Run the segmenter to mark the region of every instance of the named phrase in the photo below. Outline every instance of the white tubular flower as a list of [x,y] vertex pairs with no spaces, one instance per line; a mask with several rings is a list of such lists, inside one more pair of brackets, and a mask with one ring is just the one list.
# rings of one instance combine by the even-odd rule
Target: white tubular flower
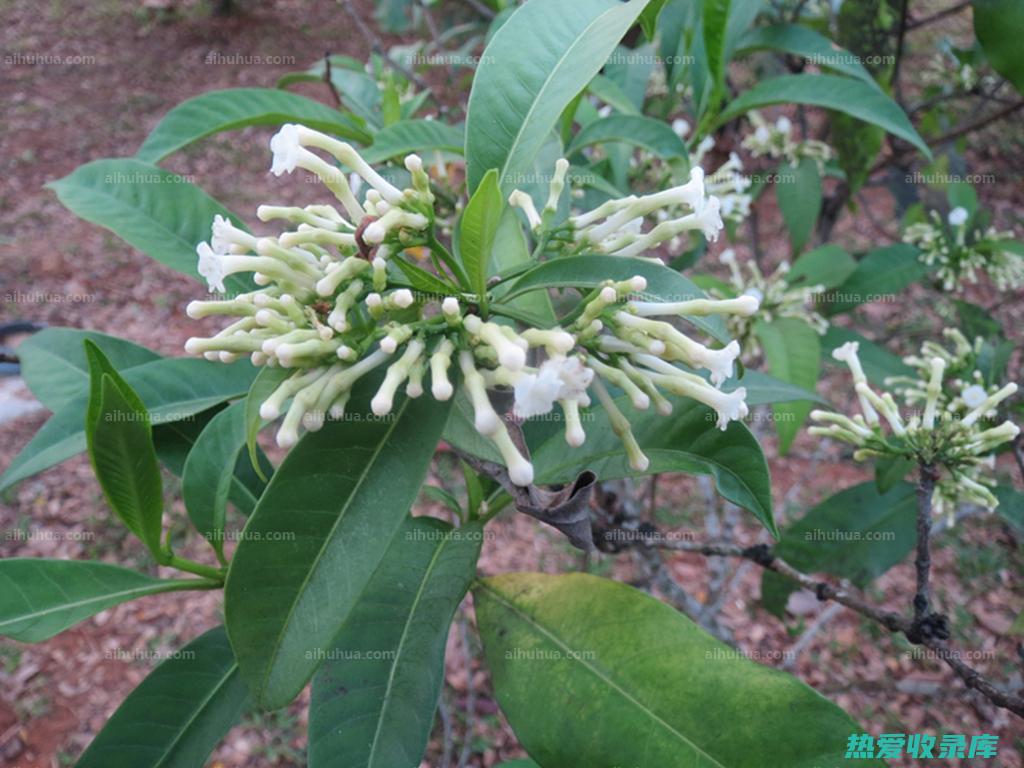
[[459,353],[459,361],[468,395],[474,408],[474,426],[479,433],[487,437],[493,437],[504,426],[500,417],[494,409],[488,396],[484,379],[475,366],[472,352],[464,350]]
[[508,469],[509,477],[512,483],[521,487],[529,486],[533,482],[534,476],[534,469],[532,463],[523,457],[513,442],[504,424],[499,422],[499,427],[495,433],[490,436],[502,457]]
[[541,329],[531,328],[524,331],[520,336],[532,347],[545,347],[551,356],[568,354],[576,346],[576,338],[571,334],[559,329]]
[[967,407],[971,409],[979,407],[985,400],[989,396],[984,387],[974,384],[964,389],[961,394],[961,397]]
[[223,281],[226,276],[222,263],[221,256],[212,249],[208,243],[202,242],[197,247],[198,262],[197,269],[200,275],[206,279],[209,289],[221,293],[227,292]]
[[931,374],[927,389],[927,396],[925,408],[922,418],[922,428],[929,430],[934,428],[936,410],[941,392],[943,376],[945,369],[945,361],[937,357],[930,361]]
[[512,371],[521,371],[526,362],[526,355],[524,349],[518,344],[509,339],[498,325],[489,322],[485,322],[475,315],[468,315],[463,318],[463,324],[467,331],[493,348],[497,354],[500,364]]
[[734,315],[749,317],[756,313],[761,301],[753,295],[745,295],[734,299],[721,300],[697,299],[669,303],[632,301],[627,304],[627,310],[641,317],[668,316],[689,316]]
[[399,386],[409,377],[413,367],[419,359],[424,349],[424,344],[418,340],[411,340],[408,345],[403,355],[393,364],[388,369],[385,378],[371,402],[371,409],[376,416],[384,416],[391,412],[393,406],[394,398]]
[[563,411],[566,423],[565,434],[565,439],[568,445],[572,447],[579,447],[583,445],[586,439],[586,435],[581,422],[579,410],[580,404],[577,400],[564,400],[559,402]]
[[607,413],[612,430],[624,445],[631,468],[639,472],[645,472],[651,463],[639,446],[631,430],[629,421],[619,409],[600,380],[595,380],[594,389],[600,402]]
[[232,224],[229,220],[218,214],[213,217],[211,244],[213,250],[218,253],[226,253],[233,252],[233,248],[238,248],[243,253],[255,250],[257,238]]
[[527,373],[518,377],[514,385],[514,410],[517,417],[523,419],[545,414],[551,411],[556,401],[571,401],[587,403],[586,391],[594,377],[594,371],[584,366],[578,357],[552,357],[545,361],[535,373]]
[[[859,342],[848,342],[833,350],[832,356],[835,360],[846,363],[850,370],[855,386],[861,384],[867,384],[867,379],[859,360],[858,354]],[[878,424],[878,415],[869,400],[858,393],[861,409],[868,424],[873,425]]]
[[431,356],[430,361],[432,388],[432,394],[438,401],[448,401],[452,396],[455,390],[448,377],[448,369],[451,364],[451,357],[454,350],[454,344],[449,340],[444,338]]
[[685,139],[685,138],[690,132],[691,126],[685,119],[677,118],[672,121],[671,126],[674,133],[681,138]]
[[973,425],[981,418],[994,411],[998,404],[1018,391],[1018,387],[1016,383],[1009,383],[993,394],[986,397],[984,401],[965,415],[961,421],[963,425],[968,427]]
[[542,222],[541,216],[537,211],[531,196],[527,193],[519,190],[515,190],[509,196],[508,201],[511,206],[521,208],[526,215],[530,229],[535,230],[541,226]]
[[544,214],[553,213],[557,210],[558,204],[565,186],[565,180],[567,172],[569,168],[569,162],[564,158],[560,158],[555,165],[555,171],[552,177],[549,188],[549,196],[544,208]]
[[863,382],[855,384],[855,390],[859,397],[866,399],[880,415],[884,417],[896,435],[901,436],[905,434],[906,429],[893,398],[890,393],[885,393],[881,396],[874,392],[868,384]]
[[341,163],[349,167],[380,193],[383,199],[394,206],[402,202],[403,198],[402,192],[389,183],[372,169],[352,146],[322,133],[303,126],[298,126],[296,138],[304,145],[320,148],[330,153]]
[[285,124],[271,139],[270,145],[273,155],[273,161],[271,171],[276,177],[286,173],[292,173],[298,166],[303,149],[299,141],[298,126],[293,124]]
[[315,173],[340,201],[353,222],[361,220],[366,213],[354,196],[342,172],[302,146],[301,138],[308,129],[292,124],[285,124],[271,140],[271,149],[274,155],[271,171],[275,176],[291,172],[300,167]]

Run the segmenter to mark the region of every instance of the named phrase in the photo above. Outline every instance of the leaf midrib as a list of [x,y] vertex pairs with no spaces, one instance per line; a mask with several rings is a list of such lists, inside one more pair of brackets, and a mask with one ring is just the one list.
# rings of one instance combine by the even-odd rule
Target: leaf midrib
[[694,743],[621,686],[602,669],[586,660],[583,653],[571,647],[550,629],[522,610],[514,603],[505,599],[503,595],[495,590],[484,582],[480,582],[478,588],[490,594],[492,598],[517,616],[526,624],[532,627],[562,650],[569,659],[575,661],[586,670],[613,689],[647,716],[653,722],[720,768],[728,768]]
[[[377,460],[398,424],[402,422],[402,417],[412,401],[406,397],[357,480],[319,549],[295,595],[299,596],[303,594],[349,508],[365,482],[368,475],[376,464]],[[288,613],[274,641],[273,649],[260,680],[260,694],[265,693],[273,670],[279,657],[284,640],[300,600],[297,596],[291,603]],[[256,517],[256,511],[251,519]]]
[[442,553],[452,540],[451,536],[453,529],[446,534],[444,541],[435,550],[424,574],[407,616],[396,650],[396,656],[389,672],[379,717],[371,745],[371,749],[367,762],[368,768],[372,768],[377,747],[380,742],[381,731],[391,700],[391,692],[396,672],[399,666],[406,643],[406,639],[420,603],[427,584]]
[[520,144],[524,132],[547,89],[555,76],[561,69],[564,63],[582,41],[584,41],[590,31],[608,15],[620,10],[621,6],[617,6],[608,9],[600,14],[577,35],[575,39],[563,55],[557,61],[537,91],[536,95],[527,111],[507,153],[501,169],[500,178],[506,178],[511,160]]

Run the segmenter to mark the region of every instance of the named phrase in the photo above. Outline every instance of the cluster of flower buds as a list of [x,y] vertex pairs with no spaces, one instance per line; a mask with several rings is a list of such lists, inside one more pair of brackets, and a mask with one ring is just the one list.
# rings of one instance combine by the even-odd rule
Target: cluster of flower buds
[[786,116],[779,117],[774,124],[768,122],[758,111],[752,111],[748,115],[754,128],[753,132],[747,135],[742,142],[741,146],[750,152],[753,157],[766,157],[774,159],[784,159],[792,166],[796,166],[801,159],[808,158],[816,162],[820,172],[824,172],[824,165],[834,156],[830,146],[824,142],[813,139],[798,140],[793,137],[793,124]]
[[[212,337],[188,339],[186,351],[229,363],[246,354],[254,364],[291,371],[261,405],[260,416],[269,422],[283,417],[275,438],[281,447],[295,445],[302,430],[319,430],[328,418],[343,419],[354,384],[376,368],[387,369],[369,407],[378,418],[390,414],[401,387],[411,399],[429,392],[440,402],[454,397],[457,379],[473,408],[475,428],[494,443],[516,484],[527,485],[533,481],[533,467],[509,434],[506,418],[527,419],[563,409],[567,444],[579,447],[585,439],[580,409],[590,406],[592,392],[608,414],[613,430],[623,440],[632,466],[642,471],[649,464],[604,382],[625,394],[636,408],[669,412],[672,406],[663,392],[688,397],[713,408],[720,428],[747,415],[744,388],[724,393],[720,386],[733,375],[738,343],[714,350],[690,338],[671,322],[675,318],[716,314],[751,316],[759,304],[750,296],[724,301],[700,299],[670,303],[641,300],[646,280],[607,281],[585,298],[568,327],[518,329],[478,314],[474,295],[414,296],[391,263],[406,249],[433,242],[433,197],[419,157],[406,157],[413,187],[401,191],[379,176],[350,146],[304,127],[287,125],[272,138],[274,174],[303,168],[315,173],[340,201],[343,212],[329,205],[294,207],[260,206],[259,219],[288,221],[293,227],[276,237],[256,237],[219,217],[214,221],[212,242],[198,245],[199,268],[213,290],[223,291],[225,276],[247,271],[261,288],[223,300],[190,302],[190,317],[229,316],[235,321]],[[687,205],[694,220],[706,221],[715,201],[705,199],[699,170],[688,185],[607,206],[600,214],[576,220],[577,235],[604,244],[622,237],[624,225],[664,206]],[[369,186],[361,202],[344,174],[308,148],[327,151]],[[608,251],[633,255],[661,241],[661,233],[637,236]],[[511,414],[501,417],[492,404],[490,391],[505,388],[515,395]],[[552,201],[538,218],[553,215],[568,164],[562,160],[552,188]],[[512,195],[533,221],[532,205]],[[691,371],[707,370],[707,379]]]
[[949,213],[944,224],[938,211],[931,211],[929,220],[908,225],[904,231],[903,241],[920,249],[920,260],[928,266],[937,267],[937,273],[945,291],[953,291],[963,282],[978,283],[978,271],[985,271],[998,290],[1015,290],[1024,286],[1024,245],[1015,240],[1012,232],[1002,232],[990,226],[986,231],[971,228],[972,217],[964,207],[955,207]]
[[[857,447],[853,458],[860,460],[875,457],[900,457],[945,470],[933,495],[933,511],[950,521],[959,503],[974,503],[991,510],[999,504],[990,488],[996,484],[989,474],[993,464],[992,450],[1015,438],[1021,430],[1009,420],[992,426],[999,405],[1018,390],[1014,382],[988,391],[978,383],[981,377],[970,376],[970,385],[957,372],[966,355],[964,346],[972,348],[960,334],[952,333],[955,349],[951,353],[936,343],[925,343],[920,355],[907,358],[907,362],[917,368],[919,377],[887,380],[893,391],[878,393],[869,385],[858,356],[858,343],[850,342],[834,350],[833,357],[849,366],[861,412],[852,417],[828,411],[812,410],[811,418],[823,426],[811,427],[809,433],[836,438]],[[889,427],[889,434],[883,433],[883,420]],[[897,402],[897,395],[902,400],[903,414]]]
[[[547,238],[552,248],[561,245],[564,253],[600,253],[628,257],[637,257],[667,241],[672,241],[691,231],[700,231],[708,240],[716,240],[723,226],[719,199],[707,194],[703,170],[699,167],[692,168],[688,182],[665,190],[642,196],[635,195],[609,200],[592,210],[571,216],[561,226],[553,226],[559,198],[564,188],[568,162],[563,159],[558,162],[551,182],[549,199],[539,214],[529,193],[517,190],[509,196],[509,203],[523,211],[532,230]],[[654,224],[645,230],[645,221],[654,219]]]
[[[754,297],[761,305],[757,317],[768,322],[778,317],[796,318],[805,321],[821,336],[826,332],[829,325],[828,321],[813,308],[816,297],[826,289],[820,285],[793,287],[785,281],[791,265],[785,260],[771,273],[766,276],[753,260],[740,264],[733,249],[725,249],[719,258],[730,270],[729,284],[737,295]],[[757,354],[759,350],[753,330],[753,319],[740,316],[731,316],[726,320],[730,334],[744,346],[744,353]]]

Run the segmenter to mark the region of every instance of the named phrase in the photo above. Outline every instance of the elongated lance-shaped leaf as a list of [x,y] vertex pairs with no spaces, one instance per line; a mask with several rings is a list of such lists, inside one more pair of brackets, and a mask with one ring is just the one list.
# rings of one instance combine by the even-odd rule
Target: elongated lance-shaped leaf
[[667,123],[647,117],[636,115],[613,115],[593,122],[585,127],[574,137],[566,151],[567,156],[571,156],[586,147],[605,142],[622,142],[646,149],[666,159],[681,158],[687,157],[686,146]]
[[[858,587],[863,587],[901,561],[913,549],[916,538],[916,502],[914,486],[900,480],[881,493],[874,480],[845,489],[822,501],[784,531],[775,553],[798,569],[807,572],[823,571],[851,581]],[[762,602],[769,611],[782,617],[789,594],[800,588],[795,583],[772,572],[766,572],[762,578]]]
[[89,401],[85,421],[87,449],[97,480],[111,508],[117,516],[148,548],[159,561],[161,557],[161,538],[163,509],[162,482],[147,409],[140,397],[117,372],[95,344],[87,339],[84,343],[89,363],[90,379]]
[[95,344],[119,372],[161,358],[159,354],[129,341],[93,331],[55,327],[45,329],[31,336],[18,346],[18,357],[23,378],[35,396],[50,410],[55,412],[89,387],[88,362],[83,344],[86,338]]
[[286,123],[300,123],[314,129],[364,143],[372,138],[351,117],[317,101],[283,90],[259,88],[235,88],[208,92],[180,103],[167,113],[146,138],[136,155],[139,160],[156,163],[176,151],[201,139],[220,132],[236,130],[251,126],[274,126]]
[[[246,392],[256,371],[247,361],[229,365],[196,359],[169,358],[138,365],[124,371],[124,380],[141,398],[147,407],[152,424],[179,421]],[[83,417],[88,405],[88,392],[83,392],[69,401],[50,418],[15,458],[0,477],[0,491],[19,481],[60,463],[86,450],[86,442]]]
[[394,158],[402,158],[411,153],[432,153],[436,150],[461,155],[465,149],[464,125],[452,126],[437,120],[416,119],[399,121],[377,132],[373,137],[373,145],[360,152],[368,163],[378,163]]
[[444,675],[445,644],[453,615],[471,583],[483,537],[482,526],[475,524],[455,529],[440,520],[422,517],[407,519],[398,532],[379,567],[326,654],[327,659],[314,677],[309,730],[309,756],[311,768],[343,764],[373,768],[402,768],[419,764],[429,736]]
[[469,101],[466,132],[466,153],[469,190],[474,191],[488,170],[497,168],[502,191],[506,194],[516,187],[516,176],[527,170],[567,105],[592,80],[647,4],[647,0],[529,0],[506,21],[487,45],[476,73]]
[[[821,366],[821,342],[818,333],[804,321],[798,318],[776,317],[770,323],[759,320],[755,325],[755,333],[762,346],[771,374],[775,377],[811,391],[816,388]],[[779,451],[783,456],[787,452],[813,406],[810,401],[778,403],[773,406],[776,427],[779,437]]]
[[901,108],[876,85],[870,85],[862,80],[833,75],[798,74],[781,76],[762,81],[733,100],[718,118],[717,124],[721,125],[753,109],[780,103],[796,103],[822,107],[843,112],[865,122],[876,125],[917,147],[926,157],[931,158],[932,153]]
[[460,222],[460,254],[472,287],[482,301],[487,291],[487,271],[491,252],[503,213],[504,201],[498,184],[497,171],[491,169],[484,177],[482,182],[467,204]]
[[354,391],[345,420],[328,422],[320,431],[307,434],[280,465],[244,530],[228,572],[225,607],[228,631],[243,673],[261,705],[272,708],[283,706],[295,697],[320,664],[311,652],[328,647],[358,600],[417,495],[448,415],[448,407],[429,398],[400,400],[388,419],[372,416],[368,402],[379,381],[370,378]]
[[858,56],[837,46],[835,42],[807,27],[794,24],[780,24],[772,26],[752,28],[739,37],[737,55],[759,50],[773,50],[800,56],[813,61],[821,67],[859,79],[874,87],[878,86],[869,71],[862,65]]
[[240,399],[213,417],[200,434],[186,461],[182,477],[182,496],[190,519],[222,560],[227,505],[239,457],[246,444],[246,402]]
[[[585,574],[551,575],[517,572],[483,580],[474,589],[474,606],[497,698],[515,733],[532,758],[545,768],[579,768],[583,766],[669,766],[681,768],[809,768],[842,764],[849,735],[862,729],[845,712],[793,676],[746,659],[734,649],[712,638],[683,614],[627,585]],[[884,766],[882,760],[864,759],[864,766]]]
[[98,562],[19,558],[0,559],[0,635],[24,642],[44,641],[83,620],[113,606],[148,595],[172,591],[213,588],[214,583],[198,579],[162,580],[116,566]]
[[76,764],[76,768],[196,768],[205,765],[208,755],[238,719],[248,705],[248,691],[239,673],[224,627],[217,627],[194,640],[157,667],[124,701]]
[[[182,177],[151,164],[134,158],[98,159],[81,166],[64,178],[48,183],[47,187],[54,190],[62,204],[82,219],[105,228],[156,261],[179,272],[198,279],[196,245],[210,238],[212,221],[218,213],[244,229],[244,223],[200,188]],[[253,285],[249,278],[233,275],[224,280],[229,292],[249,290]]]

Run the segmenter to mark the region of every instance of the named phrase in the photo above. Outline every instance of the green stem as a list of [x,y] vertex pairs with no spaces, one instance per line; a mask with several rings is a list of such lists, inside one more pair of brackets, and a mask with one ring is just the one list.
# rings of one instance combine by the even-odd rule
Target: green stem
[[223,569],[216,568],[184,558],[172,554],[164,565],[171,567],[209,579],[218,583],[223,584],[225,574]]
[[462,266],[441,242],[437,240],[435,233],[431,230],[427,244],[431,251],[439,256],[444,263],[451,271],[459,282],[462,288],[472,291],[472,287],[469,282],[468,276]]

